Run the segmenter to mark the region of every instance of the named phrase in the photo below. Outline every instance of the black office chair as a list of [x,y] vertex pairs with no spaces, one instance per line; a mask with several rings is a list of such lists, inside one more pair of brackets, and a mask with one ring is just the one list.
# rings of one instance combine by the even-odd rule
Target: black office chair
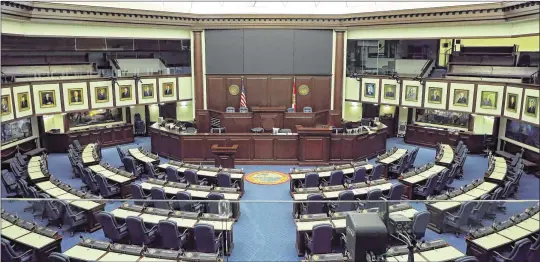
[[484,135],[483,143],[484,147],[483,154],[481,154],[485,157],[487,157],[494,147],[495,146],[495,142],[493,140],[492,136]]

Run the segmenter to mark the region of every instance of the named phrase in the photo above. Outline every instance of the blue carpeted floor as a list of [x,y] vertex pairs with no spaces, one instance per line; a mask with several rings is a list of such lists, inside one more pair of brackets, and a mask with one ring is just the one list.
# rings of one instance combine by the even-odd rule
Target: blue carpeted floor
[[[240,220],[234,225],[234,248],[230,257],[229,261],[299,261],[295,249],[295,228],[292,216],[292,205],[288,183],[273,186],[257,185],[246,182],[245,187],[245,193],[242,199]],[[66,154],[50,154],[49,159],[49,168],[51,173],[63,181],[77,187],[82,185],[81,179],[71,179],[72,172],[70,164]],[[478,178],[482,178],[487,168],[487,159],[481,156],[469,155],[464,168],[465,175],[463,180],[454,180],[454,186],[458,187]],[[520,183],[519,191],[516,198],[520,200],[530,200],[539,201],[539,179],[531,175],[524,175]],[[462,235],[459,239],[452,234],[438,234],[429,230],[426,234],[426,240],[442,238],[465,253],[466,245]],[[533,205],[533,201],[507,202],[507,214],[498,213],[496,220],[501,221]],[[27,220],[32,221],[32,215],[22,210],[27,204],[20,201],[2,201],[2,207],[8,211],[16,214]],[[426,164],[432,162],[435,156],[435,149],[421,147],[414,166]],[[240,166],[247,173],[265,170],[277,171],[287,173],[293,166]],[[114,165],[122,165],[115,148],[104,148],[102,152],[103,160]],[[123,145],[123,149],[142,146],[150,151],[150,138],[136,138],[135,144]],[[388,140],[387,147],[405,148],[410,150],[415,147],[404,143],[402,139],[393,138]],[[61,246],[64,251],[75,245],[80,239],[76,234],[73,238],[65,235]],[[101,230],[93,233],[81,233],[85,237],[105,240]],[[119,206],[120,202],[106,204],[106,210],[112,210]],[[419,210],[425,210],[425,204],[416,201],[413,206]],[[43,225],[46,221],[35,220],[36,222]],[[489,220],[484,220],[484,224],[493,223]],[[162,159],[162,163],[166,162],[166,159]]]

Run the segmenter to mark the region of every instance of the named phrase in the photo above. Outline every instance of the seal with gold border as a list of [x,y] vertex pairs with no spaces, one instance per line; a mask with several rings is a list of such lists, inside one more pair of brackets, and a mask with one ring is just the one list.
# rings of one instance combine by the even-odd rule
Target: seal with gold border
[[309,87],[306,85],[301,85],[298,90],[298,93],[303,96],[308,95],[310,90],[309,91]]
[[234,84],[230,86],[229,89],[228,88],[230,94],[234,96],[238,95],[240,91],[240,89],[238,85],[234,85]]

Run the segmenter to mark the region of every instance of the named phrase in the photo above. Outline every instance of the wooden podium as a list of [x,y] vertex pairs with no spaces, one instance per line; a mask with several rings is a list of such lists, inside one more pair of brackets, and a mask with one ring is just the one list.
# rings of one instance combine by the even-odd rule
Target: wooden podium
[[237,144],[230,146],[219,146],[218,144],[214,144],[211,146],[211,150],[214,155],[215,161],[215,166],[217,167],[230,168],[234,168],[235,166],[235,155],[238,148]]
[[300,125],[295,125],[299,138],[299,160],[301,165],[313,165],[328,164],[329,160],[330,150],[330,137],[333,129],[329,126],[315,127],[304,127]]

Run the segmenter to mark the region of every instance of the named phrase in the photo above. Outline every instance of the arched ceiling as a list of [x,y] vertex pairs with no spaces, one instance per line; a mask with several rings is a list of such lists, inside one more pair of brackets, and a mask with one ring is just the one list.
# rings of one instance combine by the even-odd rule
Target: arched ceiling
[[499,1],[467,2],[410,2],[406,1],[400,2],[287,2],[283,1],[265,2],[158,2],[53,2],[63,4],[92,6],[121,8],[181,13],[203,14],[306,14],[342,14],[365,13],[386,11],[405,10],[442,7],[459,6],[503,2]]

